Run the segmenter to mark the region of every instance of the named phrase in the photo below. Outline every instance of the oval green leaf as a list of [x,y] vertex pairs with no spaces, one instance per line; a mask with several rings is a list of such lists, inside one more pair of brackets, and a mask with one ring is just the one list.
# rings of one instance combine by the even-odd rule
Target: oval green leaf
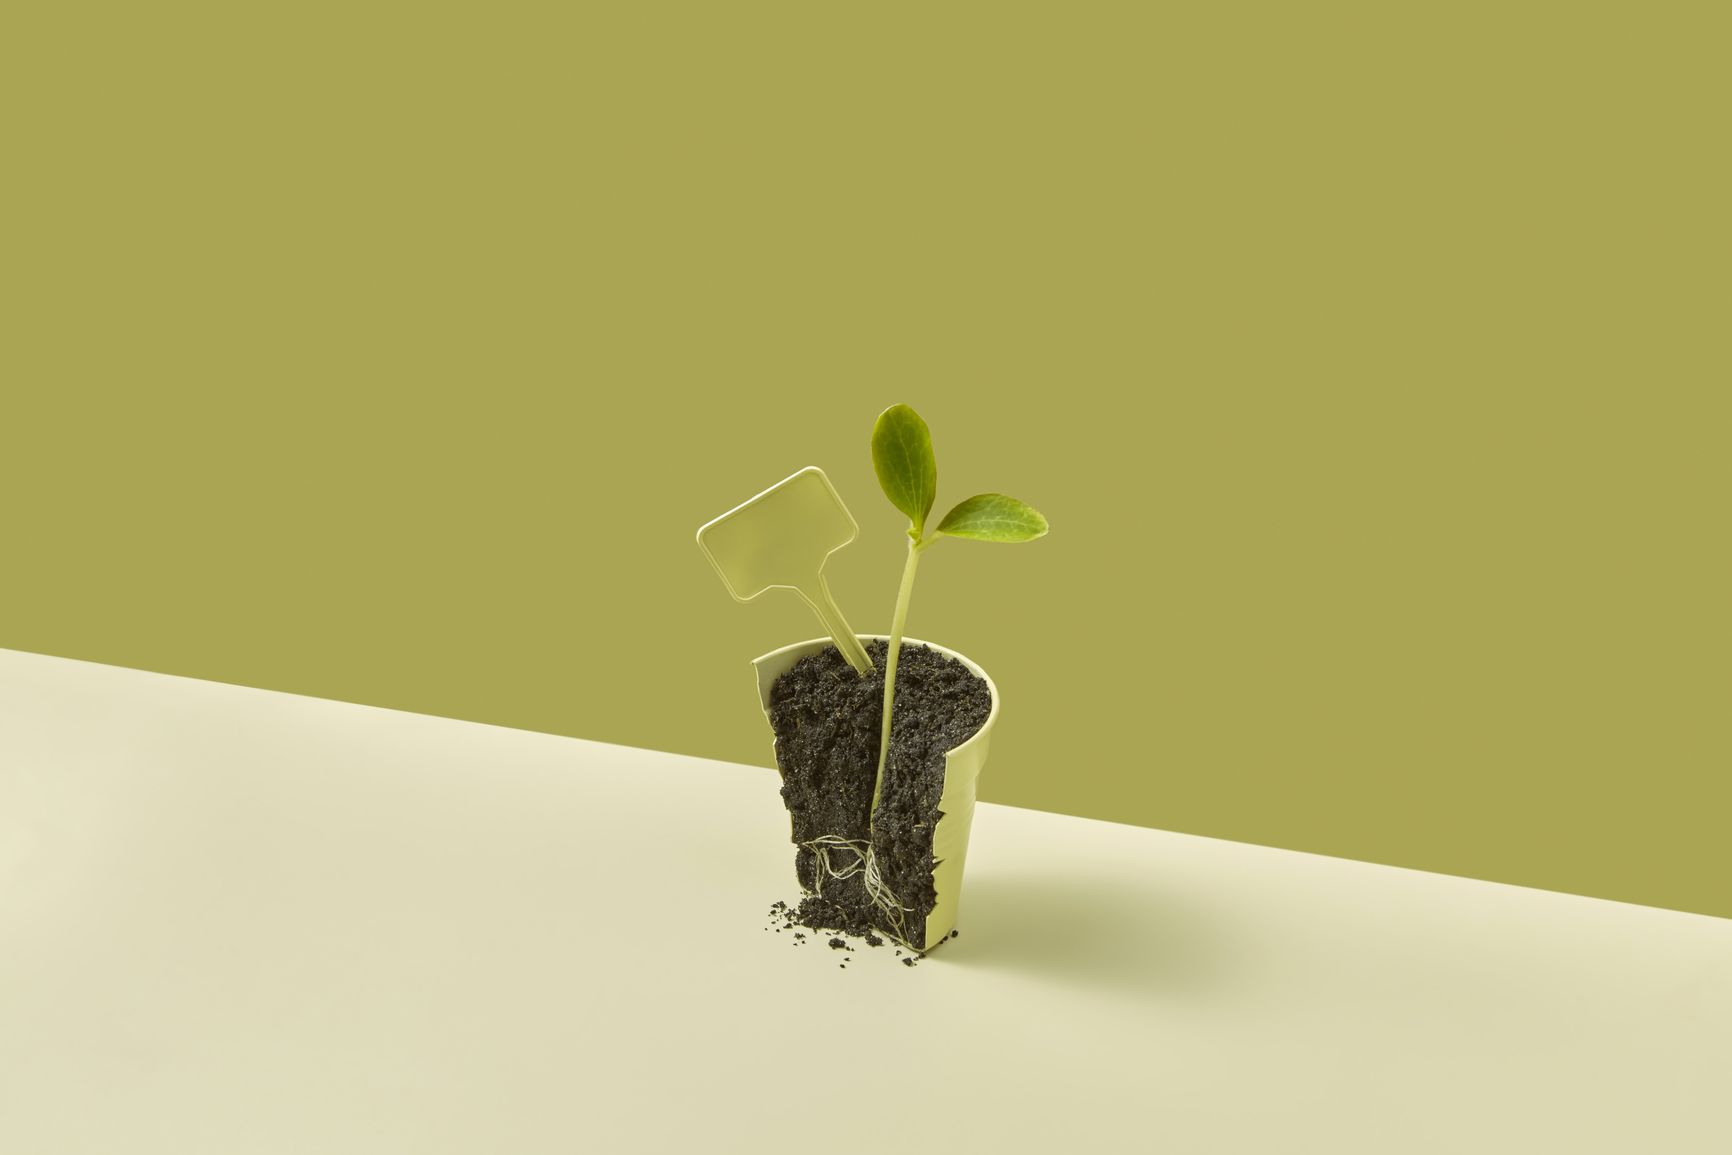
[[994,542],[1020,542],[1032,540],[1046,534],[1049,528],[1046,519],[1034,508],[1014,498],[993,492],[969,497],[952,509],[938,526],[938,532],[955,537]]
[[926,424],[912,408],[899,404],[884,410],[875,423],[871,441],[873,462],[879,483],[892,504],[909,518],[917,534],[922,532],[936,495],[936,466],[929,430]]

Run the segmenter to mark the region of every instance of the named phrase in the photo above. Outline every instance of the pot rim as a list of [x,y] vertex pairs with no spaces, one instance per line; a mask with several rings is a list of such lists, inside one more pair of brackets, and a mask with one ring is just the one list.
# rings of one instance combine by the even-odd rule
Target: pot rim
[[[991,701],[988,715],[979,728],[965,741],[946,751],[946,758],[966,750],[978,742],[985,741],[989,736],[1000,709],[1000,693],[991,676],[977,663],[961,653],[943,645],[904,635],[902,641],[904,645],[911,643],[922,645],[956,660],[985,682]],[[754,660],[754,665],[771,660],[790,651],[811,646],[815,643],[834,644],[834,639],[827,635],[789,644],[767,653]],[[855,635],[862,640],[888,640],[889,636],[883,633],[863,633]]]

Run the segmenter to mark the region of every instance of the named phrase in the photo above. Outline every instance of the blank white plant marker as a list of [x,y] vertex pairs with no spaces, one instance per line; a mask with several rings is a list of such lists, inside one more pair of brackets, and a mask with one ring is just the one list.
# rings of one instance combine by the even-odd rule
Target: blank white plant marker
[[858,526],[824,472],[818,468],[808,466],[698,529],[697,542],[737,601],[750,601],[769,588],[793,589],[808,603],[853,669],[866,676],[874,669],[862,644],[847,623],[827,587],[822,570],[829,555],[857,538]]

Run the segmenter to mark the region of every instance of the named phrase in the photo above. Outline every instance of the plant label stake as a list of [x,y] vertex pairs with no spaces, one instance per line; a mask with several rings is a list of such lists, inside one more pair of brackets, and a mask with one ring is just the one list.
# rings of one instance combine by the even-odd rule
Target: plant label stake
[[816,614],[846,660],[864,677],[874,669],[861,642],[847,623],[827,587],[822,570],[829,555],[857,538],[858,526],[824,472],[818,468],[808,466],[698,529],[697,542],[737,601],[747,602],[771,587],[795,590]]

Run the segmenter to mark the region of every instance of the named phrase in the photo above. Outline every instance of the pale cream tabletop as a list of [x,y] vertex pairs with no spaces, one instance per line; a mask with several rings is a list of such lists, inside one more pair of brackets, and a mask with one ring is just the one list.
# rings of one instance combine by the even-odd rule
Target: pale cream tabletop
[[[317,1155],[784,1152],[896,1148],[959,1152],[1704,1153],[1732,1152],[1732,922],[990,805],[977,813],[958,937],[913,969],[882,948],[848,956],[765,929],[771,901],[794,898],[787,824],[773,771],[0,650],[0,1151],[8,1155]],[[735,692],[744,713],[757,710],[745,662]],[[1181,776],[1184,766],[1135,766],[1124,772]]]

